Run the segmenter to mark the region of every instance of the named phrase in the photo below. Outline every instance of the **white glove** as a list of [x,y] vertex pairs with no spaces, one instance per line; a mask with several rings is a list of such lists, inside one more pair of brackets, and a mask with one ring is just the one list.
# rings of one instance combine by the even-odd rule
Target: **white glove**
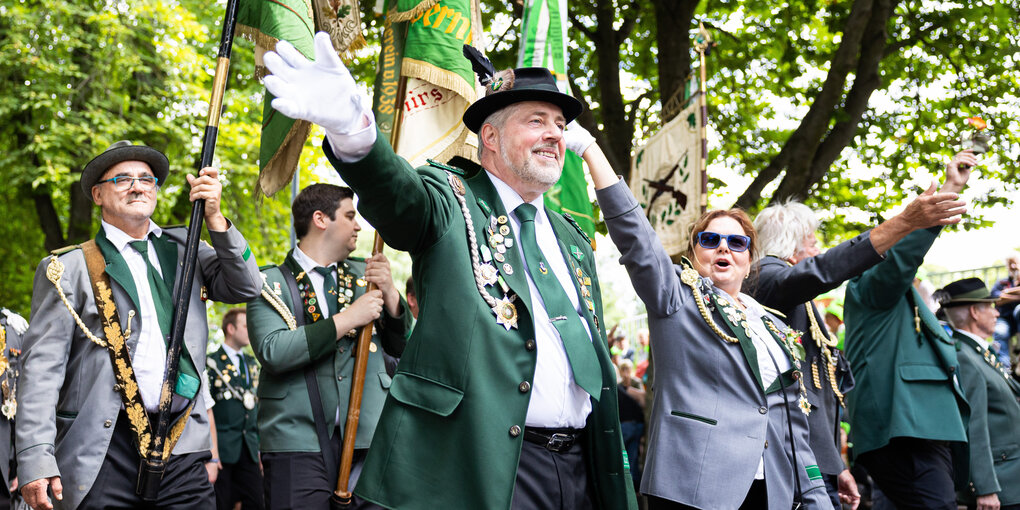
[[28,322],[21,316],[7,309],[3,309],[2,312],[6,316],[8,325],[12,327],[14,331],[20,335],[25,333],[28,328]]
[[584,152],[595,142],[595,138],[575,120],[568,124],[563,136],[567,149],[573,151],[579,156],[583,156]]
[[367,116],[370,124],[374,122],[370,112],[362,107],[361,93],[349,71],[340,60],[333,47],[328,33],[320,32],[314,36],[315,62],[309,61],[289,43],[281,40],[277,43],[275,52],[266,52],[263,62],[272,74],[264,79],[264,83],[268,91],[277,97],[271,102],[274,109],[291,118],[305,120],[319,125],[332,134],[346,135],[367,127],[364,120]]

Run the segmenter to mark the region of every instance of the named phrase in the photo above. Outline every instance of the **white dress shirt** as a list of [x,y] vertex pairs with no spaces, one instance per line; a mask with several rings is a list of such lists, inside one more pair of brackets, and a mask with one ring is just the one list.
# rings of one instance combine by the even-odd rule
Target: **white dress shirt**
[[[553,428],[584,428],[586,420],[592,409],[590,397],[575,381],[563,343],[558,331],[550,321],[541,296],[529,272],[525,271],[533,307],[531,311],[535,324],[537,359],[531,397],[525,422],[526,426]],[[543,196],[530,203],[538,209],[534,222],[537,243],[550,267],[566,293],[591,341],[591,333],[585,317],[570,273],[544,207]],[[520,223],[513,211],[525,201],[507,184],[490,173],[489,176],[507,212],[508,218],[516,237],[520,241]],[[515,246],[523,263],[527,264],[521,242],[517,242]]]
[[[102,225],[107,238],[124,259],[130,270],[138,299],[137,317],[134,322],[128,324],[128,314],[123,311],[119,312],[123,330],[140,328],[138,341],[131,355],[132,365],[143,403],[148,412],[157,412],[159,403],[166,361],[166,344],[160,327],[150,286],[148,280],[148,268],[141,254],[128,243],[142,239],[134,239],[118,228],[104,221]],[[152,242],[146,235],[149,262],[162,274],[162,270]],[[162,229],[150,220],[148,233],[162,237]],[[180,403],[174,402],[175,409]]]
[[240,360],[241,355],[240,351],[234,349],[225,343],[222,346],[235,370],[235,373],[247,383],[249,383],[248,379],[248,375],[242,367]]

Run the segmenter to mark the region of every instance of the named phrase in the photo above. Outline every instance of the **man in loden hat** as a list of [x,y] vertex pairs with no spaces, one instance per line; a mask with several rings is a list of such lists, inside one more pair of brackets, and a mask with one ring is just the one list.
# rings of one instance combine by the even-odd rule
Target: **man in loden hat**
[[[26,502],[35,509],[119,509],[145,506],[135,491],[140,465],[140,445],[158,444],[152,429],[160,398],[173,305],[171,296],[176,282],[181,278],[186,236],[185,228],[160,228],[151,220],[159,188],[170,172],[167,157],[153,148],[120,140],[90,162],[81,173],[80,186],[101,210],[101,226],[94,240],[59,250],[39,263],[33,286],[32,323],[25,335],[18,398],[22,408],[15,426],[19,477]],[[205,298],[237,304],[256,297],[262,284],[257,265],[244,238],[224,217],[220,209],[221,186],[216,168],[208,167],[188,179],[191,200],[205,199],[205,220],[212,245],[200,244],[179,376],[174,385],[172,427],[164,445],[171,447],[154,508],[211,508],[216,504],[204,463],[210,459],[210,432],[198,369],[204,367],[208,331]]]
[[316,35],[314,64],[283,41],[265,59],[273,75],[265,80],[281,113],[320,124],[326,129],[325,155],[360,198],[359,209],[390,246],[410,252],[421,313],[396,371],[355,494],[385,507],[404,509],[542,509],[637,508],[620,430],[615,376],[607,348],[600,292],[590,240],[570,217],[546,211],[542,194],[559,179],[567,147],[580,154],[593,143],[589,134],[571,146],[563,129],[583,109],[576,99],[557,90],[549,70],[532,67],[482,75],[488,93],[464,112],[464,124],[478,135],[482,171],[467,179],[463,170],[437,162],[414,170],[379,136],[370,110],[361,102],[356,84],[330,47],[328,35]]
[[969,446],[969,482],[958,493],[958,499],[972,509],[986,510],[1003,509],[1020,509],[1020,430],[1020,402],[1020,385],[1009,374],[1008,370],[997,357],[989,341],[995,330],[998,313],[995,306],[997,299],[991,295],[983,282],[977,278],[967,278],[950,283],[940,292],[944,297],[941,306],[959,350],[958,358],[960,363],[959,378],[971,410],[968,426]]

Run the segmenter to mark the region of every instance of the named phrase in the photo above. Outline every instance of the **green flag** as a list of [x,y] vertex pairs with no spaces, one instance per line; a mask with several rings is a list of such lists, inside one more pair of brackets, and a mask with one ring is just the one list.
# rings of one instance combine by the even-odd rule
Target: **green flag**
[[[463,57],[462,46],[471,43],[481,21],[476,0],[397,0],[395,9],[388,14],[387,23],[406,24],[406,38],[403,42],[403,54],[400,63],[401,76],[406,80],[404,97],[398,98],[398,107],[402,109],[395,151],[414,165],[425,164],[426,158],[445,162],[455,155],[463,155],[464,145],[468,132],[462,121],[463,113],[475,98],[475,77],[469,61]],[[379,72],[386,73],[388,63],[384,63]],[[384,41],[384,54],[388,42]]]
[[[329,33],[334,47],[341,56],[349,56],[348,52],[366,44],[361,31],[360,11],[356,0],[243,0],[238,9],[237,32],[256,43],[256,76],[261,77],[267,73],[262,63],[262,56],[267,51],[274,50],[278,41],[286,40],[307,58],[314,59],[313,36],[317,30]],[[271,107],[272,95],[267,92],[264,100],[259,159],[260,169],[257,189],[270,196],[288,184],[297,166],[301,152],[311,127],[310,123],[286,117]]]
[[[518,63],[518,67],[546,67],[552,72],[561,91],[569,94],[567,78],[567,42],[566,21],[567,5],[565,0],[526,0],[524,7],[521,42]],[[545,202],[548,209],[571,214],[589,236],[593,236],[595,231],[594,211],[588,193],[588,186],[581,157],[568,150],[561,178],[545,193]]]
[[386,2],[386,16],[383,35],[380,44],[380,52],[373,96],[373,111],[378,128],[384,137],[391,139],[395,121],[397,117],[398,99],[398,95],[400,88],[401,70],[407,26],[407,22],[392,22],[397,13],[395,0]]

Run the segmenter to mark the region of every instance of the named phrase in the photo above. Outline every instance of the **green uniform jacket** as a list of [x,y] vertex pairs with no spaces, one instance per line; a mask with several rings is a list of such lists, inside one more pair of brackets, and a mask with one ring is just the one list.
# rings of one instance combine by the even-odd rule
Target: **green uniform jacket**
[[[958,366],[956,347],[912,285],[914,275],[941,229],[935,228],[914,231],[887,252],[885,260],[849,282],[845,297],[846,351],[856,382],[855,390],[847,394],[847,404],[856,455],[880,448],[896,436],[958,442],[966,442],[967,403],[957,378]],[[956,455],[956,461],[965,461]]]
[[[464,213],[445,170],[433,166],[415,169],[395,154],[381,134],[368,156],[355,163],[339,163],[327,141],[323,150],[345,181],[359,194],[359,210],[391,247],[411,253],[420,313],[398,369],[355,493],[388,508],[497,510],[510,508],[536,362],[532,306],[525,268],[516,249],[506,250],[506,265],[498,264],[500,274],[516,297],[517,329],[508,329],[497,323],[493,312],[480,295],[474,278]],[[585,450],[596,509],[612,510],[637,507],[620,431],[615,377],[602,325],[602,303],[590,240],[561,215],[548,214],[568,267],[588,280],[593,302],[585,314],[590,330],[599,333],[594,343],[605,383],[586,425]],[[485,171],[469,179],[461,179],[466,206],[479,244],[486,242],[485,228],[493,218],[508,214]],[[503,296],[498,284],[484,287],[496,299]]]
[[986,357],[987,349],[972,338],[956,331],[954,335],[960,349],[960,381],[966,393],[971,410],[969,423],[970,479],[966,489],[958,492],[960,500],[966,503],[974,503],[976,496],[997,493],[1001,504],[1012,505],[1020,503],[1020,428],[1020,405],[1017,400],[1020,395],[1020,387],[1014,379],[993,365],[996,361],[994,353]]
[[257,386],[258,370],[255,358],[244,352],[240,353],[244,358],[250,376],[246,379],[241,367],[235,367],[222,346],[217,350],[208,356],[209,360],[216,365],[215,371],[207,366],[209,385],[215,404],[213,410],[216,428],[218,452],[221,462],[225,464],[234,464],[240,460],[243,443],[252,461],[257,463],[259,459],[258,452],[259,439],[257,421],[258,406],[251,410],[246,409],[242,400],[228,388],[228,382],[238,393],[255,392]]
[[[247,321],[252,347],[262,366],[258,388],[259,406],[258,420],[261,452],[316,452],[320,450],[304,372],[309,363],[314,363],[321,401],[329,433],[334,432],[333,421],[339,408],[341,431],[347,416],[354,362],[355,337],[345,335],[337,342],[334,322],[330,319],[314,321],[305,310],[305,325],[290,331],[283,317],[263,296],[247,304]],[[400,317],[390,317],[384,310],[383,317],[375,322],[376,334],[372,336],[373,347],[369,356],[355,448],[369,448],[391,380],[385,371],[383,349],[392,356],[400,357],[406,343],[406,329],[410,327],[410,315],[402,299]],[[290,254],[284,266],[271,266],[262,271],[266,279],[264,290],[281,298],[291,312],[303,308],[301,302],[295,307],[288,287],[280,272],[299,267]],[[339,263],[363,285],[353,285],[353,301],[366,292],[362,281],[366,262],[351,258]]]

